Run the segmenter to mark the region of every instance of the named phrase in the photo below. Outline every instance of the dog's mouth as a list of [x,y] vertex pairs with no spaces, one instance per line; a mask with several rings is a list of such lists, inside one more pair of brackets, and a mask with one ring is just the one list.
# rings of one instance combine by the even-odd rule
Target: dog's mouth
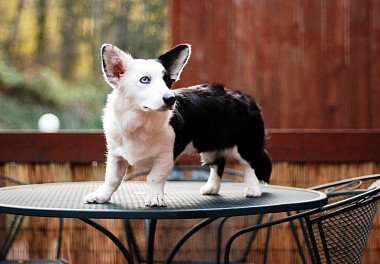
[[164,111],[173,110],[174,109],[174,105],[172,106],[165,106],[159,109],[159,111]]
[[147,106],[143,106],[143,110],[147,112],[154,112],[152,111],[158,112],[162,112],[170,110],[173,110],[174,109],[174,105],[172,106],[164,106],[160,108],[156,109],[153,109]]

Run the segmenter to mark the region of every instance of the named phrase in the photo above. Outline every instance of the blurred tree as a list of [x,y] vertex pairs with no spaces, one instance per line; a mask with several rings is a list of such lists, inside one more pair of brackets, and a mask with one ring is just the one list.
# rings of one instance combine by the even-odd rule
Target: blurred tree
[[8,57],[12,57],[14,48],[14,45],[16,42],[17,37],[19,29],[20,22],[22,17],[20,15],[23,9],[24,5],[24,0],[18,0],[16,10],[14,15],[11,19],[7,26],[8,28],[8,35],[7,33],[8,38],[5,41],[4,45],[4,49]]
[[98,59],[99,61],[100,55],[101,38],[102,26],[102,21],[101,19],[103,15],[103,1],[101,0],[94,0],[90,2],[91,4],[91,12],[92,28],[91,26],[92,31],[91,32],[92,36],[91,40],[92,62],[92,67],[95,73],[100,73],[100,69]]
[[71,80],[75,69],[74,65],[76,60],[76,56],[75,51],[77,48],[77,40],[76,31],[80,14],[78,14],[78,1],[74,0],[64,0],[63,3],[63,8],[61,22],[61,32],[63,41],[61,47],[61,74],[64,79]]
[[47,5],[47,1],[43,0],[39,0],[37,4],[37,28],[38,26],[37,35],[37,58],[40,62],[45,60],[45,55],[46,43],[45,45],[46,40],[45,27],[46,19]]
[[113,28],[115,36],[115,43],[114,44],[123,50],[128,50],[128,41],[131,36],[128,31],[129,23],[129,15],[131,12],[131,3],[130,1],[120,2],[120,9],[118,9],[117,14],[114,19],[114,28]]
[[[158,55],[168,47],[167,0],[56,0],[52,1],[42,0],[22,0],[4,1],[0,0],[0,81],[0,128],[34,128],[39,115],[47,111],[53,106],[56,111],[61,111],[64,119],[62,128],[100,128],[100,115],[105,98],[107,85],[101,79],[101,73],[100,48],[103,43],[111,43],[139,58],[152,58]],[[77,102],[71,102],[74,97]],[[28,112],[24,109],[33,109]],[[26,107],[20,108],[18,104]],[[93,117],[98,117],[94,122]],[[12,110],[12,114],[6,113]]]
[[129,38],[125,39],[127,46],[126,50],[130,51],[135,57],[144,58],[149,58],[158,55],[168,48],[168,25],[166,16],[167,14],[167,5],[166,1],[156,0],[152,0],[150,1],[131,1],[131,6],[130,8],[128,30]]

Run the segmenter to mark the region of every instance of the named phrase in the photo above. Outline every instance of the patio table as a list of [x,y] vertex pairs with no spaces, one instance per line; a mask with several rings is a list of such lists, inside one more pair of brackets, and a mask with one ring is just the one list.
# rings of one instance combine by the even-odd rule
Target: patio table
[[154,249],[154,239],[157,220],[162,219],[184,219],[207,218],[187,232],[180,243],[173,249],[167,261],[169,264],[184,241],[194,233],[216,219],[222,217],[265,214],[270,213],[297,211],[321,207],[327,203],[327,196],[323,193],[306,189],[267,185],[262,187],[264,193],[258,198],[249,198],[243,197],[244,184],[223,182],[219,195],[200,195],[199,190],[204,182],[180,181],[168,181],[165,187],[165,200],[168,207],[145,207],[144,198],[146,190],[146,182],[128,181],[121,184],[109,203],[101,204],[83,204],[83,198],[86,194],[95,190],[100,186],[101,182],[80,182],[37,184],[0,188],[0,213],[15,214],[30,216],[70,218],[78,218],[96,228],[110,238],[123,253],[128,263],[133,263],[134,261],[131,255],[121,242],[109,231],[92,219],[145,219],[149,221],[147,249],[147,263],[153,263]]

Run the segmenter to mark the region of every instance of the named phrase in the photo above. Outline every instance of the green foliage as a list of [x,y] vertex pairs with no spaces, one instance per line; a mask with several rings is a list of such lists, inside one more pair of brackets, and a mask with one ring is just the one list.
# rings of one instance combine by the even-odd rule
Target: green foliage
[[128,29],[129,37],[125,39],[126,45],[125,49],[133,55],[139,58],[151,58],[162,53],[168,48],[167,41],[168,38],[167,21],[163,15],[167,13],[165,1],[159,0],[152,0],[147,2],[132,1],[128,18],[129,18]]
[[167,0],[58,0],[54,1],[28,0],[0,1],[0,129],[37,128],[37,121],[40,115],[51,112],[60,118],[63,129],[101,128],[101,111],[109,88],[101,78],[99,51],[102,43],[111,43],[139,58],[152,58],[167,50],[168,44]]
[[105,89],[99,88],[90,83],[78,84],[73,85],[64,81],[53,71],[50,68],[44,67],[32,74],[26,74],[21,72],[0,60],[0,129],[36,129],[37,125],[38,119],[42,114],[50,112],[58,116],[61,121],[61,129],[78,129],[101,128],[101,110],[104,104],[107,92]]
[[8,64],[4,61],[0,59],[0,84],[2,88],[7,89],[16,88],[22,84],[24,80],[23,75],[13,67]]

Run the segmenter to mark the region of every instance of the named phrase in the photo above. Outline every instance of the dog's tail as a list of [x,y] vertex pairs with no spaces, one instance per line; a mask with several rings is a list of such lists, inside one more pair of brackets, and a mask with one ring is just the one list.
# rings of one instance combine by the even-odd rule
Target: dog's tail
[[266,150],[265,149],[262,153],[261,157],[257,160],[255,162],[253,168],[258,179],[267,183],[269,183],[270,178],[272,170],[272,162]]

